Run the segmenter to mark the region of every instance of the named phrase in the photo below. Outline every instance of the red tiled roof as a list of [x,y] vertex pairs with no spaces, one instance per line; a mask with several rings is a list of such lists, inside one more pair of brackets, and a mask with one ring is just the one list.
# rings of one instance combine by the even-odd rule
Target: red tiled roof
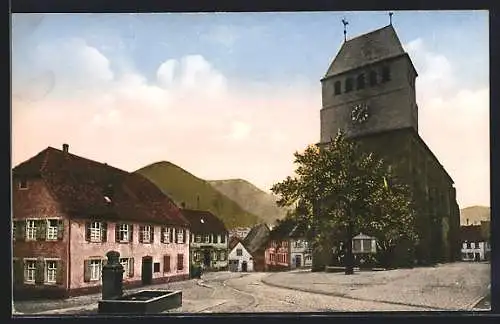
[[[181,225],[189,224],[173,201],[145,177],[135,173],[130,173],[110,166],[50,147],[49,147],[32,158],[20,164],[13,169],[13,176],[41,177],[44,181],[55,198],[62,206],[63,210],[73,217],[90,217],[94,216],[113,219]],[[111,199],[111,203],[106,202],[105,195]]]
[[461,226],[460,229],[460,239],[463,243],[465,241],[474,242],[479,242],[487,240],[483,237],[481,230],[481,226],[479,225],[470,225],[468,226]]
[[190,225],[191,232],[197,234],[227,234],[228,232],[222,221],[209,211],[196,210],[186,209],[181,209],[181,211],[184,216],[188,221]]
[[241,240],[236,236],[231,236],[229,240],[229,242],[228,246],[230,250],[234,248],[237,244],[241,242],[243,244]]

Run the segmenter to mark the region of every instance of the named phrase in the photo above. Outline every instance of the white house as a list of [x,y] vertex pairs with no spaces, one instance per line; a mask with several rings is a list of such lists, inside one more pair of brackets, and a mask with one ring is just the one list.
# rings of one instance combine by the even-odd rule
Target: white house
[[461,240],[462,244],[461,253],[461,259],[464,261],[480,261],[489,260],[491,249],[490,243],[488,241],[484,236],[481,230],[481,226],[477,225],[471,225],[467,226],[461,226]]
[[354,237],[353,238],[352,242],[353,246],[353,253],[357,254],[370,253],[376,253],[376,239],[373,237],[361,233]]
[[254,269],[253,262],[253,258],[249,251],[243,244],[241,240],[237,237],[233,236],[230,240],[229,247],[230,247],[230,251],[228,255],[228,260],[229,264],[228,266],[230,271],[239,272],[252,272]]
[[312,267],[312,250],[308,241],[303,238],[290,238],[290,246],[291,262],[290,266],[292,269],[304,267]]

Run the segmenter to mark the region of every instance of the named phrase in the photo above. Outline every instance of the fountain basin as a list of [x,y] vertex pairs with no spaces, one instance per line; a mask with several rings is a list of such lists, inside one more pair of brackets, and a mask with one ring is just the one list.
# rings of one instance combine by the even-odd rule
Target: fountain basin
[[160,313],[172,309],[178,308],[182,306],[182,291],[154,290],[143,290],[138,292],[121,296],[117,298],[105,300],[100,300],[98,304],[98,313],[103,314],[149,314]]

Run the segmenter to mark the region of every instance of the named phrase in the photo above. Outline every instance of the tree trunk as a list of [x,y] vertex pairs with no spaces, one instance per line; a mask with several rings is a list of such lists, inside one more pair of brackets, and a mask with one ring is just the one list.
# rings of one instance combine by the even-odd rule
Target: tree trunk
[[347,229],[346,247],[345,264],[345,274],[348,275],[352,275],[354,272],[354,267],[353,248],[352,244],[353,234],[353,227],[352,222],[350,218],[351,214],[350,213],[348,217],[349,217]]

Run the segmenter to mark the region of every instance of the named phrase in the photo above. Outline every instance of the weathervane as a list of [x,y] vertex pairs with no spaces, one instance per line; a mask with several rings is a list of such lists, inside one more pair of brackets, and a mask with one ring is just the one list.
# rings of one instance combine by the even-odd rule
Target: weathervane
[[392,25],[392,20],[393,12],[389,12],[390,25]]
[[346,32],[347,34],[346,26],[348,25],[348,21],[344,18],[343,20],[342,18],[342,22],[344,26],[344,41],[346,41]]

